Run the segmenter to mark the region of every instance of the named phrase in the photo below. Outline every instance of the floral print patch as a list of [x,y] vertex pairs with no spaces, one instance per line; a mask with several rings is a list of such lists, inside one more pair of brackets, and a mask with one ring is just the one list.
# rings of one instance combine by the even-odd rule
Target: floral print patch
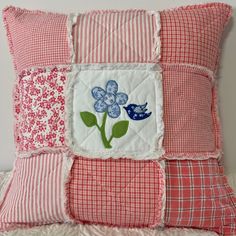
[[20,122],[19,136],[18,134],[19,148],[19,152],[26,152],[46,147],[52,148],[56,148],[64,146],[65,140],[65,123],[64,118],[65,102],[64,89],[67,78],[66,73],[70,69],[67,67],[63,68],[54,67],[45,69],[39,68],[35,69],[25,70],[19,75],[19,90],[21,102]]

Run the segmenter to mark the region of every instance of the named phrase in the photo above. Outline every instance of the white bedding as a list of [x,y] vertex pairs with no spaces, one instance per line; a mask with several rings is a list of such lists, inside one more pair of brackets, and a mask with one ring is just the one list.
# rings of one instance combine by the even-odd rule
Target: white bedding
[[[131,229],[113,228],[104,226],[90,225],[83,225],[61,224],[55,224],[51,225],[31,228],[26,230],[17,230],[6,233],[0,233],[0,236],[50,236],[109,236],[216,236],[217,234],[213,232],[199,230],[189,229],[182,229],[176,228],[166,229],[162,231],[158,230],[146,229]],[[0,191],[9,176],[9,173],[0,172]],[[231,186],[236,193],[236,175],[232,174],[228,176],[229,182]]]

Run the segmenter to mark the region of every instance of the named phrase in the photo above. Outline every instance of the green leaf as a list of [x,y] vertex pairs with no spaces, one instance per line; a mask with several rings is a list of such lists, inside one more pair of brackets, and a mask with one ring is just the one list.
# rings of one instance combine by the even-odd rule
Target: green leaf
[[83,120],[84,124],[88,127],[93,127],[93,126],[97,125],[97,120],[96,116],[92,113],[88,112],[84,111],[86,112],[80,112],[81,119]]
[[117,138],[119,138],[125,135],[127,132],[129,124],[129,121],[123,120],[124,121],[120,121],[114,124],[112,128],[112,137]]

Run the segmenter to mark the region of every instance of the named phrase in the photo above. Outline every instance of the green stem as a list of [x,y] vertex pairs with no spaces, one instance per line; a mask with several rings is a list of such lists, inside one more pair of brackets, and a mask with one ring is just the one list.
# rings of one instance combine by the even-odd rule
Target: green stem
[[104,145],[104,147],[108,149],[112,148],[112,146],[110,144],[111,138],[108,142],[107,136],[106,138],[105,126],[107,118],[107,113],[105,112],[103,116],[102,124],[100,128],[100,130],[102,141]]

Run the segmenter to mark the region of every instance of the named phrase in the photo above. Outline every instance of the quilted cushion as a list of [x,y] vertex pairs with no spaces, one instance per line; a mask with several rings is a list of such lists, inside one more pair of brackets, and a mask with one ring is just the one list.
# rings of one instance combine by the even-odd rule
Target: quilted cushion
[[221,137],[217,106],[216,74],[219,58],[219,47],[222,34],[231,14],[231,7],[221,2],[162,11],[131,10],[93,11],[87,13],[66,15],[8,7],[3,12],[9,43],[15,66],[17,77],[14,94],[15,137],[17,158],[13,173],[7,186],[0,197],[0,231],[8,230],[18,227],[29,227],[37,225],[69,221],[81,223],[97,223],[111,226],[140,227],[172,226],[202,228],[212,230],[226,235],[235,234],[235,198],[224,177],[221,166],[218,161],[221,157]]

